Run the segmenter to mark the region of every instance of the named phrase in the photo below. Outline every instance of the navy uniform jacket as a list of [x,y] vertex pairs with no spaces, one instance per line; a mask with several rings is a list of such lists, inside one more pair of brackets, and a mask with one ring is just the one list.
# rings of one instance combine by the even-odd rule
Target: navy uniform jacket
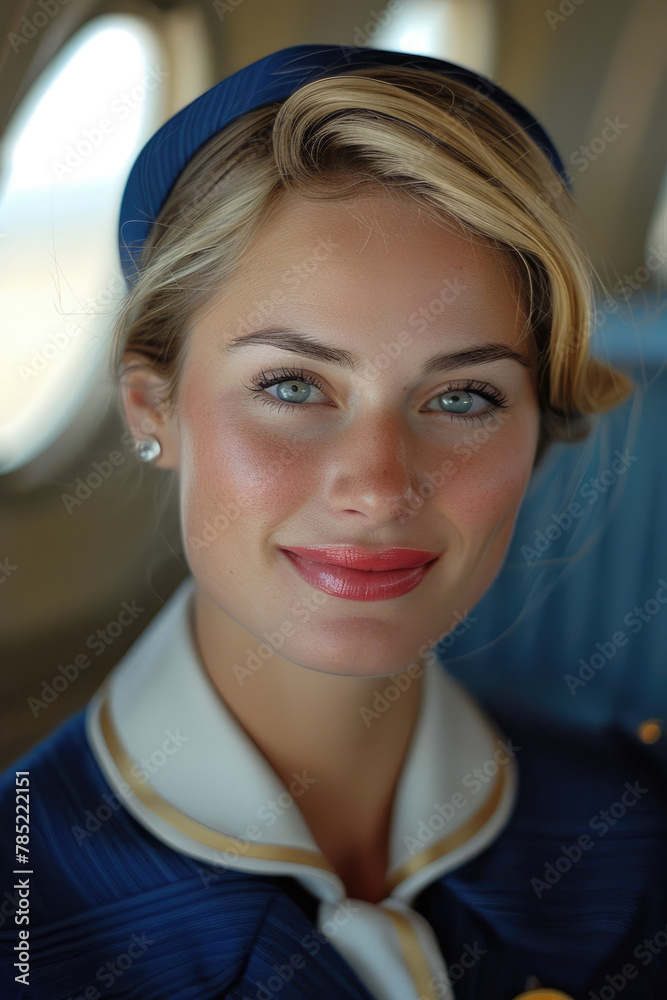
[[[53,1000],[135,997],[144,1000],[269,1000],[371,1000],[373,946],[346,959],[333,918],[324,934],[317,913],[323,903],[306,879],[212,863],[167,843],[139,820],[93,749],[89,707],[74,716],[3,775],[0,791],[3,821],[0,922],[0,993],[2,997]],[[422,935],[423,951],[405,949],[406,965],[421,992],[385,989],[383,996],[493,1000],[512,1000],[532,988],[534,998],[566,996],[578,1000],[665,1000],[667,990],[667,780],[647,750],[614,729],[594,731],[506,715],[495,720],[515,753],[518,782],[508,811],[490,841],[437,877],[429,878],[407,899],[418,926],[427,921],[448,974],[428,977],[430,939]],[[17,772],[29,772],[30,812],[29,867],[16,859],[13,826]],[[28,929],[29,975],[20,983],[19,936]],[[435,849],[443,830],[432,837],[422,824],[424,858]],[[343,926],[345,906],[378,910],[374,905],[348,899],[339,906]],[[159,801],[154,776],[141,793]],[[178,767],[188,775],[188,757],[183,753]],[[398,903],[393,926],[404,919]]]

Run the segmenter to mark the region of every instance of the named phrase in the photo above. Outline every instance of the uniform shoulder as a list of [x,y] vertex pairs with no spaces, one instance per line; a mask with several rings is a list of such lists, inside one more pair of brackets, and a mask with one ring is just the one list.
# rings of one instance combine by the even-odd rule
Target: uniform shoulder
[[[28,809],[29,842],[25,854],[34,873],[31,900],[33,917],[38,923],[67,918],[90,907],[116,903],[164,884],[199,877],[196,862],[172,850],[155,838],[133,818],[113,791],[100,768],[88,742],[84,708],[66,721],[0,775],[0,807],[6,816],[15,814],[17,792],[21,792]],[[4,876],[14,870],[17,847],[13,836],[0,847],[0,870]],[[17,789],[17,771],[22,778],[21,787]]]
[[303,934],[312,926],[281,886],[269,878],[206,865],[168,847],[141,826],[112,791],[93,754],[86,735],[85,712],[80,711],[0,775],[1,804],[14,816],[17,770],[30,779],[19,787],[29,806],[29,840],[25,854],[30,866],[17,863],[15,836],[3,838],[0,859],[0,996],[14,995],[13,971],[6,957],[13,954],[20,928],[28,931],[31,957],[30,996],[37,1000],[52,1000],[53,996],[125,996],[126,987],[145,998],[192,996],[201,980],[215,982],[221,990],[233,982],[256,949],[260,958],[268,939],[278,941],[285,929],[301,922]]
[[[626,781],[650,783],[651,787],[664,786],[659,764],[648,748],[621,727],[611,722],[594,726],[570,719],[559,719],[516,709],[494,708],[490,713],[503,732],[515,756],[525,791],[529,790],[535,807],[547,807],[549,802],[562,802],[561,796],[585,798],[594,792],[597,796],[612,795],[616,790],[623,791]],[[659,807],[665,809],[664,798]]]

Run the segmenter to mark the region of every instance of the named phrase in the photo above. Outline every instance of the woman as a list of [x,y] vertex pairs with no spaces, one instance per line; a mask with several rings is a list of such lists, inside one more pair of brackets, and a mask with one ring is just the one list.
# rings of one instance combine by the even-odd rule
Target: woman
[[[270,55],[218,84],[162,127],[141,152],[128,181],[121,211],[121,255],[129,292],[119,316],[115,348],[124,411],[142,458],[178,475],[185,552],[191,572],[86,708],[15,766],[31,787],[30,873],[11,897],[2,933],[9,995],[43,997],[254,998],[606,998],[623,978],[624,997],[658,997],[667,964],[645,944],[667,921],[664,893],[665,807],[654,777],[614,734],[536,730],[529,719],[490,719],[442,667],[432,649],[451,631],[474,627],[472,611],[500,569],[531,472],[550,441],[585,434],[585,414],[601,413],[627,398],[629,383],[588,356],[592,283],[561,161],[536,120],[500,89],[472,72],[426,57],[334,46],[298,46]],[[2,785],[9,808],[15,793],[14,769]],[[30,923],[14,925],[29,889]],[[27,871],[12,849],[3,871]]]

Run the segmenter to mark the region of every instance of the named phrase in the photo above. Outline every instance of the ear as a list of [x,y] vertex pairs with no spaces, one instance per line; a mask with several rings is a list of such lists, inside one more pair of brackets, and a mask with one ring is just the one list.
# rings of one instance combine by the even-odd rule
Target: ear
[[145,357],[133,352],[127,352],[123,359],[120,380],[120,399],[129,430],[137,440],[158,439],[162,449],[160,457],[151,464],[164,469],[175,469],[179,468],[180,445],[177,417],[174,408],[166,404],[167,388],[167,379],[153,370]]

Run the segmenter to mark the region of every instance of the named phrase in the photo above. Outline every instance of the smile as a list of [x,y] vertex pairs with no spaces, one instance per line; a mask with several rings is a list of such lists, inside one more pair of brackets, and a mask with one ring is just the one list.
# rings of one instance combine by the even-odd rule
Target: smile
[[281,549],[298,574],[312,586],[328,594],[350,600],[363,601],[385,600],[400,596],[416,588],[439,559],[439,555],[417,567],[388,570],[360,570],[309,559],[286,549]]

